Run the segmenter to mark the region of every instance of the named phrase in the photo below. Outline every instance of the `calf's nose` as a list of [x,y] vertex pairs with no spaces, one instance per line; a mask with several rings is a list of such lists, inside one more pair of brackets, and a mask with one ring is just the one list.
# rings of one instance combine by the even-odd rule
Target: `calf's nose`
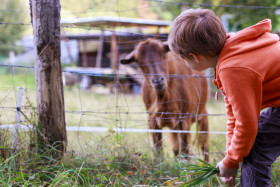
[[162,77],[156,77],[152,79],[153,84],[161,84],[164,80],[164,78]]

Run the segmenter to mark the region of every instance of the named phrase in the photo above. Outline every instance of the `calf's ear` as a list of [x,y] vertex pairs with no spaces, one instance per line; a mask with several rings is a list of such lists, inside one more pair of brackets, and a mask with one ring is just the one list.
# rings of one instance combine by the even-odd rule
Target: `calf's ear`
[[121,64],[129,64],[133,62],[136,62],[135,53],[135,51],[133,51],[127,55],[122,59],[120,61]]
[[166,42],[163,42],[163,46],[166,51],[166,52],[170,51],[169,44],[168,46],[168,41],[164,41]]

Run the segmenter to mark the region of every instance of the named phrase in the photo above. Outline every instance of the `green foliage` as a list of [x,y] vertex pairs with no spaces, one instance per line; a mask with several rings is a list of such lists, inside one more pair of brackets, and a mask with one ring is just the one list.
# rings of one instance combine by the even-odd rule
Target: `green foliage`
[[151,4],[152,10],[156,12],[159,16],[159,19],[172,21],[174,19],[180,14],[183,8],[183,6],[176,3],[184,2],[180,0],[175,0],[173,1],[169,1],[174,3],[164,3],[156,1],[154,3],[152,0]]
[[188,186],[193,186],[198,185],[204,182],[211,177],[216,174],[219,173],[219,169],[204,161],[198,158],[193,156],[189,156],[190,159],[193,159],[190,161],[194,161],[194,163],[192,162],[186,163],[184,166],[186,171],[187,177],[190,180],[187,180],[186,184],[190,185]]
[[280,158],[279,158],[275,161],[277,162],[274,162],[272,170],[272,184],[277,184],[279,187],[280,183],[279,180],[280,182]]
[[273,1],[271,0],[267,1],[245,0],[233,1],[235,0],[229,0],[227,1],[221,1],[220,0],[219,5],[228,5],[237,6],[236,8],[218,7],[213,7],[213,10],[220,16],[223,14],[229,14],[233,15],[233,18],[229,20],[230,22],[230,31],[237,31],[249,26],[251,26],[264,19],[270,18],[272,21],[273,30],[277,28],[279,24],[278,17],[275,13],[276,8],[260,8],[261,7],[278,7],[280,6],[280,2],[278,1]]
[[61,18],[70,18],[69,14],[70,12],[72,17],[86,17],[105,16],[128,17],[137,17],[137,14],[135,9],[136,7],[136,0],[132,1],[120,0],[97,0],[93,1],[87,0],[78,1],[74,0],[61,0],[61,2],[62,12],[69,12],[66,14],[62,13],[62,14]]
[[[279,17],[275,13],[276,8],[259,8],[262,7],[280,7],[280,0],[275,1],[271,0],[267,1],[245,0],[225,0],[227,1],[221,0],[191,0],[187,2],[180,0],[175,0],[173,1],[166,1],[170,3],[166,3],[163,1],[157,1],[151,2],[152,10],[158,14],[160,19],[168,20],[172,20],[176,18],[180,14],[182,10],[190,8],[207,8],[211,9],[220,17],[225,14],[229,14],[233,16],[229,21],[229,27],[230,25],[229,31],[237,31],[249,26],[253,25],[262,20],[268,18],[272,20],[273,29],[278,28],[279,24]],[[225,7],[227,6],[237,6],[235,7]],[[198,5],[202,4],[202,6]]]
[[[35,88],[35,79],[34,74],[31,73],[30,70],[24,69],[26,70],[20,69],[24,72],[20,73],[8,73],[4,71],[14,71],[10,69],[9,70],[5,69],[2,69],[2,71],[0,71],[0,86],[5,87],[10,87],[12,86],[16,88],[18,87],[31,88]],[[17,71],[16,69],[15,71]]]
[[[168,20],[173,21],[184,9],[193,8],[207,8],[211,9],[220,17],[227,14],[231,15],[233,17],[229,21],[229,31],[237,31],[249,26],[253,25],[262,20],[268,18],[272,20],[273,29],[277,28],[279,24],[279,17],[275,13],[276,8],[255,8],[258,7],[280,7],[280,0],[275,1],[271,0],[267,1],[245,0],[195,0],[184,1],[180,0],[155,1],[135,0],[131,1],[123,0],[94,0],[96,1],[84,0],[79,1],[71,0],[61,0],[62,10],[72,13],[72,17],[82,17],[105,16],[127,17],[131,17],[153,19]],[[63,17],[70,14],[62,14]],[[235,7],[225,7],[227,6],[237,6]]]
[[[47,145],[42,150],[36,139],[38,131],[33,127],[27,134],[27,137],[21,136],[20,141],[25,142],[29,138],[30,146],[18,146],[17,153],[11,154],[11,150],[5,147],[1,147],[0,150],[9,152],[10,156],[5,158],[0,155],[0,186],[35,186],[39,185],[44,186],[118,186],[146,185],[153,186],[162,186],[170,185],[179,186],[188,184],[184,179],[178,176],[185,176],[185,171],[181,166],[187,162],[181,158],[180,164],[176,164],[179,158],[169,158],[168,154],[164,158],[160,156],[153,156],[147,152],[139,152],[137,146],[133,146],[125,139],[123,135],[110,130],[106,134],[95,147],[87,147],[87,151],[83,154],[74,151],[66,153],[64,157],[59,160],[54,157],[53,151],[58,151],[55,146]],[[29,124],[37,125],[36,115],[29,117],[23,113]]]
[[[135,154],[133,148],[129,148],[124,145],[113,148],[105,146],[102,146],[103,150],[88,150],[87,155],[77,154],[71,152],[67,153],[62,160],[55,160],[49,153],[56,148],[50,146],[43,152],[39,150],[22,150],[6,159],[5,160],[1,158],[2,162],[0,164],[0,186],[33,186],[37,185],[48,186],[55,186],[59,185],[66,186],[104,186],[108,185],[113,186],[130,186],[135,185],[164,186],[172,185],[176,186],[187,185],[188,183],[184,181],[184,178],[179,178],[179,176],[184,176],[184,170],[176,163],[178,159],[170,159],[166,160],[160,157],[154,158],[142,153]],[[103,151],[104,148],[109,151]]]
[[17,23],[26,23],[26,21],[29,15],[27,8],[24,4],[24,2],[16,0],[3,0],[1,1],[0,22],[4,23],[5,24],[0,24],[0,54],[3,55],[8,55],[9,51],[12,50],[17,52],[21,49],[17,47],[15,47],[15,42],[22,37],[24,31],[26,27],[26,26],[14,24]]

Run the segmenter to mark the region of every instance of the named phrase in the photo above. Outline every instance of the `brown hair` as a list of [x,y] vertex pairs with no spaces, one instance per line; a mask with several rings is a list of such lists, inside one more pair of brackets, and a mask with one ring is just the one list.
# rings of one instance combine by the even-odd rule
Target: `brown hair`
[[223,47],[226,40],[226,32],[221,21],[215,14],[212,10],[206,9],[188,9],[180,14],[172,23],[171,28],[169,35],[168,41],[170,49],[175,53],[186,59],[193,59],[188,55],[191,53],[214,57],[220,53]]

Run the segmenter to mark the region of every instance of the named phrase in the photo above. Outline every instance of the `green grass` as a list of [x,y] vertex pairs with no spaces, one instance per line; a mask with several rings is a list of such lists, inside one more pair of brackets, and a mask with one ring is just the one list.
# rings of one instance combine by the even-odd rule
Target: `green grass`
[[[102,133],[98,132],[67,132],[68,144],[68,150],[63,160],[56,160],[47,153],[42,153],[34,148],[34,134],[26,132],[21,132],[21,145],[20,152],[14,156],[9,149],[11,135],[9,131],[1,131],[0,138],[0,155],[1,159],[0,170],[0,186],[107,186],[130,186],[137,185],[160,186],[187,186],[191,175],[187,169],[190,162],[180,158],[174,158],[172,152],[168,134],[163,133],[164,143],[164,150],[163,157],[154,156],[149,133],[115,133],[111,131]],[[107,88],[95,87],[86,92],[74,87],[64,89],[64,93],[66,116],[66,125],[71,126],[95,126],[112,128],[117,127],[138,128],[147,129],[147,115],[140,95],[108,94],[102,94]],[[14,124],[15,110],[8,107],[15,107],[16,101],[16,91],[18,86],[26,88],[23,99],[23,113],[32,121],[37,121],[31,106],[36,106],[36,93],[34,76],[28,72],[14,75],[4,73],[0,75],[0,124]],[[215,166],[224,156],[226,138],[224,134],[210,134],[210,164]],[[209,116],[210,131],[226,131],[226,116]],[[220,114],[225,113],[225,107],[223,102],[216,102],[210,98],[207,108],[209,114]],[[274,164],[273,173],[273,183],[276,187],[280,185],[279,174],[280,170],[279,161]],[[199,185],[202,186],[219,186],[221,182],[219,178],[214,175]],[[195,134],[192,134],[191,152],[195,157],[202,158],[197,149]],[[23,116],[21,118],[23,124],[30,124]],[[198,163],[194,159],[191,163]],[[194,124],[191,130],[195,130]]]
[[[116,138],[116,134],[112,132],[108,132],[106,137],[98,147],[94,147],[88,148],[84,154],[74,152],[67,152],[62,160],[58,160],[51,156],[51,151],[55,148],[44,149],[45,152],[41,152],[33,147],[33,149],[23,149],[18,153],[10,156],[0,162],[0,185],[3,186],[89,186],[130,186],[137,185],[160,186],[183,186],[188,184],[186,170],[188,163],[185,159],[179,158],[170,158],[165,154],[165,158],[152,156],[151,152],[138,152],[137,147],[127,146],[131,143],[125,142],[121,143]],[[219,184],[219,179],[216,177],[204,181],[203,185]],[[5,152],[9,152],[8,148]]]
[[0,69],[0,88],[7,87],[13,87],[18,88],[16,87],[32,88],[36,88],[35,82],[35,78],[33,74],[32,73],[32,69],[23,69],[19,75],[16,71],[17,70],[12,71],[11,69],[8,70],[6,70],[10,72],[8,73]]
[[[187,177],[188,179],[186,183],[189,186],[193,186],[198,185],[205,182],[206,180],[210,178],[214,175],[218,173],[219,173],[219,169],[212,165],[196,157],[192,156],[188,157],[193,160],[191,161],[184,166],[186,171]],[[193,163],[192,161],[197,161]]]

